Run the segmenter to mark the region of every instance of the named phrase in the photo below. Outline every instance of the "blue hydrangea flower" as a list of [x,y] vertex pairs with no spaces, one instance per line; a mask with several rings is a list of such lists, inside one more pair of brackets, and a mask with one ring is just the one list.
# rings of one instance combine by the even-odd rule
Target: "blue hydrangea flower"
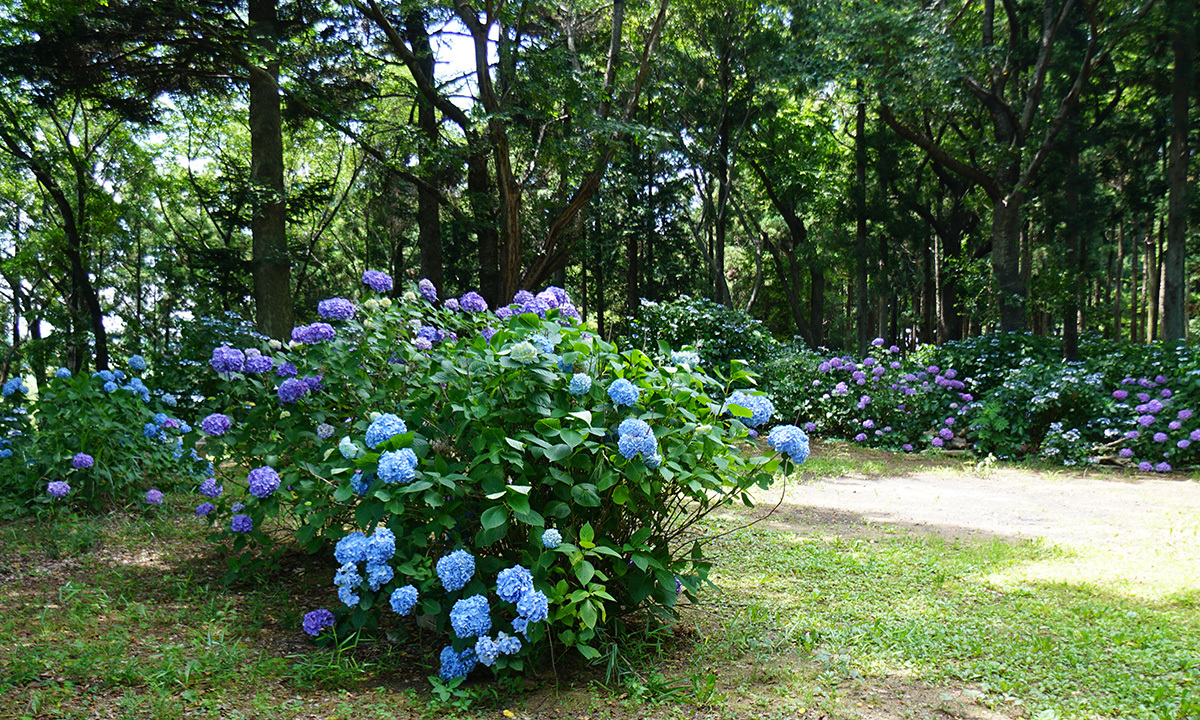
[[231,427],[232,421],[228,416],[221,413],[213,413],[204,418],[201,422],[201,430],[207,435],[214,437],[224,435]]
[[519,564],[502,570],[497,575],[497,595],[506,602],[516,604],[527,590],[533,590],[533,577],[529,570]]
[[338,450],[346,460],[354,460],[365,454],[364,450],[358,446],[347,436],[342,439],[338,445]]
[[462,296],[459,300],[459,305],[461,309],[467,312],[476,313],[486,312],[489,308],[487,303],[481,295],[473,291],[469,291]]
[[385,482],[391,484],[411,482],[415,476],[415,469],[417,462],[417,458],[414,452],[408,448],[404,448],[398,451],[389,451],[381,454],[378,462],[377,473]]
[[108,393],[112,393],[118,391],[118,386],[116,382],[112,381],[104,382],[103,389]]
[[153,505],[160,505],[163,501],[163,493],[156,489],[149,489],[145,496],[145,503]]
[[47,493],[52,497],[56,499],[61,499],[70,493],[71,489],[68,483],[64,481],[53,481],[47,484]]
[[298,370],[294,364],[289,362],[285,362],[276,367],[276,374],[278,377],[289,378],[294,377],[298,374]]
[[547,528],[542,535],[542,542],[545,548],[550,549],[556,548],[561,544],[563,539],[561,534],[556,528]]
[[204,495],[209,497],[216,498],[222,494],[223,490],[223,485],[218,485],[215,478],[210,477],[203,481],[200,487],[199,492]]
[[777,451],[788,455],[794,463],[800,464],[806,460],[809,454],[809,438],[800,428],[790,425],[779,425],[773,428],[769,434],[767,441],[770,446]]
[[220,374],[228,374],[242,371],[245,363],[245,355],[241,350],[227,346],[219,346],[214,348],[210,362],[211,367]]
[[620,406],[627,406],[632,405],[637,402],[640,392],[628,379],[620,378],[611,383],[608,389],[608,395],[615,405]]
[[304,632],[314,637],[318,636],[321,630],[333,626],[335,621],[332,613],[326,609],[319,609],[305,614],[302,623]]
[[244,533],[248,533],[252,531],[253,527],[253,519],[244,514],[235,514],[231,521],[231,529],[233,532]]
[[386,273],[374,270],[367,270],[362,277],[362,282],[366,284],[378,293],[386,293],[391,291],[393,287],[393,279]]
[[670,357],[673,364],[691,369],[698,367],[701,363],[701,359],[698,353],[694,351],[687,350],[683,351],[671,351]]
[[592,385],[592,379],[587,375],[583,373],[575,373],[571,379],[567,390],[573,395],[580,396],[587,394],[590,390]]
[[164,413],[157,413],[153,416],[153,420],[158,426],[163,426],[167,420],[169,416]]
[[469,582],[475,571],[475,561],[472,555],[465,551],[460,549],[446,555],[439,559],[436,565],[436,573],[444,588],[448,591],[456,591],[461,589]]
[[101,370],[93,373],[93,377],[99,377],[103,381],[108,382],[115,381],[115,375],[111,371],[107,370]]
[[538,355],[538,350],[533,344],[527,341],[522,341],[513,345],[509,356],[515,361],[524,364],[531,364],[537,361]]
[[355,564],[366,561],[368,541],[363,532],[353,532],[340,539],[336,545],[334,555],[337,562],[342,565]]
[[394,414],[386,413],[379,416],[371,422],[365,436],[366,445],[372,449],[396,435],[406,433],[407,429],[405,422]]
[[383,563],[391,560],[396,551],[396,539],[394,534],[389,528],[380,526],[376,529],[368,540],[366,551],[366,559],[368,563]]
[[764,395],[752,395],[739,391],[735,391],[726,399],[725,406],[736,405],[752,412],[751,417],[738,417],[742,423],[750,427],[758,427],[769,420],[775,409],[772,402]]
[[282,382],[278,388],[277,392],[280,402],[284,404],[294,404],[307,395],[310,389],[308,384],[301,380],[294,378],[288,378]]
[[248,487],[250,494],[260,499],[268,497],[276,491],[280,486],[280,477],[276,471],[268,466],[264,466],[250,471],[248,475]]
[[661,455],[657,454],[653,454],[647,457],[643,454],[643,462],[646,467],[651,470],[655,470],[661,466],[663,459]]
[[55,376],[60,379],[68,379],[72,377],[72,374],[70,370],[64,367],[60,367],[55,371]]
[[210,502],[204,502],[196,507],[195,513],[197,517],[205,516],[212,512],[216,507]]
[[358,469],[350,481],[351,486],[353,491],[360,495],[365,494],[369,489],[375,477],[374,473],[364,473]]
[[335,574],[334,583],[337,587],[355,588],[361,584],[362,578],[358,571],[356,562],[345,562],[340,566]]
[[515,632],[519,632],[523,634],[528,638],[527,630],[529,621],[522,617],[518,617],[513,619],[511,624]]
[[329,320],[348,320],[353,318],[355,314],[355,307],[349,300],[338,297],[320,300],[317,307],[318,314],[323,318]]
[[368,581],[370,589],[374,592],[387,583],[391,581],[394,576],[394,572],[392,568],[385,563],[368,562],[366,567],[368,575]]
[[92,467],[94,464],[94,458],[87,453],[79,452],[72,458],[72,464],[75,469],[84,469]]
[[492,666],[500,653],[499,648],[496,644],[490,637],[484,635],[479,638],[474,647],[474,650],[479,662],[486,667]]
[[148,438],[154,438],[159,434],[160,430],[159,426],[152,422],[143,424],[143,435]]
[[452,628],[456,636],[463,639],[485,635],[491,628],[490,606],[486,598],[482,595],[476,595],[456,601],[450,613],[450,620]]
[[620,435],[618,441],[618,451],[627,459],[633,459],[639,456],[646,458],[654,456],[657,450],[657,440],[652,433],[648,435]]
[[520,652],[522,645],[519,639],[502,631],[497,633],[497,637],[495,643],[500,653],[506,655],[513,655]]
[[0,451],[0,459],[6,459],[12,456],[14,452],[9,448],[2,448]]
[[444,680],[450,680],[455,678],[467,676],[474,668],[477,662],[473,648],[464,649],[461,653],[455,652],[452,646],[446,646],[440,654],[441,667],[438,675]]
[[402,616],[406,616],[411,613],[416,604],[418,597],[418,592],[414,585],[409,584],[405,586],[395,589],[390,596],[390,604],[393,611]]
[[316,434],[318,438],[323,440],[331,438],[336,430],[333,425],[326,423],[320,423],[316,429]]
[[340,601],[348,607],[355,607],[359,603],[361,599],[354,587],[346,586],[344,587],[339,587],[337,593]]
[[545,594],[537,590],[532,590],[523,594],[517,605],[518,614],[527,621],[533,623],[543,621],[548,617],[548,599]]
[[130,368],[139,372],[145,371],[147,368],[147,363],[143,356],[135,354],[128,358],[127,363]]

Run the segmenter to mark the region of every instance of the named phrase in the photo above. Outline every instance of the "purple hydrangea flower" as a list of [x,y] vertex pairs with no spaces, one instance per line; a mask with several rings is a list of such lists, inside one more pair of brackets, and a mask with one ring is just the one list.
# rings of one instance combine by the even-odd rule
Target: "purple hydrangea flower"
[[944,442],[943,438],[939,437],[935,437],[931,440],[931,444],[936,447],[944,447]]
[[337,297],[319,301],[317,308],[318,314],[323,318],[330,320],[349,320],[354,317],[356,311],[354,306],[348,299]]
[[233,532],[244,533],[248,533],[252,531],[253,527],[253,519],[244,514],[235,514],[231,521],[231,529]]
[[486,312],[489,308],[487,303],[481,295],[473,291],[469,291],[458,300],[460,308],[464,311],[474,313]]
[[223,493],[223,486],[218,484],[215,478],[208,478],[200,485],[199,492],[207,497],[217,498]]
[[243,371],[245,361],[245,355],[241,350],[228,346],[221,346],[214,348],[210,362],[213,369],[219,373],[226,374]]
[[163,493],[156,489],[149,489],[145,496],[145,502],[152,505],[160,505],[163,501]]
[[276,370],[277,376],[287,378],[294,377],[299,373],[296,367],[293,363],[285,362],[280,364]]
[[420,295],[430,303],[435,303],[437,299],[437,291],[435,285],[428,278],[422,278],[418,284],[418,291]]
[[275,492],[280,486],[280,477],[276,471],[268,466],[264,466],[250,471],[247,481],[250,494],[261,499],[269,496]]
[[1185,421],[1191,417],[1193,413],[1193,411],[1189,409],[1179,410],[1177,417],[1180,421]]
[[1153,436],[1153,440],[1158,443],[1164,442],[1168,439],[1168,435],[1163,432],[1156,432]]
[[92,467],[94,464],[94,458],[87,453],[79,452],[72,458],[72,464],[75,469],[84,469]]
[[880,347],[884,345],[885,341],[882,337],[878,337],[871,341],[872,346],[876,347]]
[[213,413],[206,417],[201,422],[201,429],[205,434],[215,437],[223,435],[231,429],[231,420],[228,416],[221,413]]
[[212,512],[216,507],[210,502],[207,501],[197,506],[195,513],[197,517],[205,516]]
[[335,621],[332,613],[326,609],[319,609],[305,614],[302,623],[304,631],[311,636],[316,637],[324,629],[333,626]]
[[448,298],[444,303],[445,309],[452,312],[456,312],[460,310],[460,305],[458,299],[454,298]]
[[910,443],[906,443],[902,445],[902,450],[906,452],[911,452],[913,451],[913,447]]
[[1154,466],[1154,472],[1165,473],[1171,472],[1172,466],[1168,462],[1164,461]]
[[309,392],[309,385],[302,380],[292,378],[288,378],[282,382],[277,391],[280,402],[286,404],[293,404],[297,402]]
[[867,434],[859,432],[853,439],[857,442],[865,442],[867,439]]
[[308,387],[310,391],[318,391],[324,387],[323,379],[323,375],[318,374],[318,375],[305,376],[302,380]]
[[52,497],[56,499],[61,499],[71,492],[69,484],[64,481],[54,481],[47,484],[47,493]]
[[1153,466],[1150,462],[1146,461],[1142,461],[1137,466],[1139,470],[1145,472],[1149,472],[1153,470]]
[[373,270],[367,270],[362,277],[362,281],[369,286],[375,291],[381,293],[386,293],[391,291],[393,287],[393,280],[391,276],[384,272]]

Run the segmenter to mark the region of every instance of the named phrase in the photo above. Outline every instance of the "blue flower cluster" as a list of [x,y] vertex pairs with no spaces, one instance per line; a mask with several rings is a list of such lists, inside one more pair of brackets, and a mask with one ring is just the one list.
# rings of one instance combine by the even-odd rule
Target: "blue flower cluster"
[[411,613],[415,606],[418,599],[418,592],[415,586],[411,584],[395,589],[390,596],[390,604],[393,611],[402,616],[406,616]]
[[248,515],[238,513],[234,515],[231,521],[231,529],[233,532],[244,533],[248,533],[252,531],[253,527],[253,520]]
[[621,378],[612,382],[608,389],[608,394],[613,403],[617,406],[630,406],[637,402],[640,392],[628,379]]
[[334,557],[340,566],[335,576],[334,584],[339,588],[338,594],[343,603],[353,608],[361,599],[357,593],[363,579],[358,570],[358,564],[366,563],[367,578],[371,591],[377,591],[394,578],[394,571],[388,563],[394,555],[396,550],[394,533],[386,527],[378,527],[368,539],[362,532],[352,533],[342,538],[335,547]]
[[414,451],[406,447],[400,450],[384,452],[380,455],[376,472],[381,479],[390,484],[405,484],[411,482],[415,476],[415,468],[418,461]]
[[797,464],[803,463],[807,459],[810,449],[808,436],[797,425],[776,425],[768,435],[768,444],[776,451],[787,454],[792,461]]
[[473,648],[469,648],[457,653],[452,646],[445,646],[440,655],[441,666],[439,672],[440,677],[444,680],[449,680],[468,675],[478,662]]
[[4,397],[8,397],[18,392],[23,394],[28,392],[28,390],[24,383],[23,378],[18,376],[10,379],[3,384],[2,391]]
[[127,363],[131,369],[140,372],[144,372],[147,368],[147,363],[143,356],[138,354],[134,354],[127,359]]
[[592,384],[591,377],[583,373],[575,373],[572,377],[568,386],[568,390],[572,395],[579,396],[583,396],[590,392]]
[[207,435],[215,437],[223,435],[230,430],[232,423],[231,419],[227,415],[220,413],[213,413],[204,418],[201,422],[201,430]]
[[436,573],[444,588],[448,591],[456,591],[461,589],[469,582],[475,571],[475,561],[473,556],[464,550],[457,550],[440,558],[436,565]]
[[368,447],[374,449],[392,437],[407,432],[407,427],[404,421],[394,414],[386,413],[378,416],[371,423],[365,435],[365,440]]
[[561,544],[563,539],[561,534],[556,528],[547,528],[542,535],[542,542],[544,547],[548,549],[555,549]]
[[244,371],[248,373],[257,374],[263,374],[275,369],[275,361],[269,356],[262,354],[261,351],[253,350],[247,350]]
[[474,646],[474,650],[479,662],[485,666],[490,667],[500,655],[512,655],[520,652],[522,645],[519,639],[502,631],[497,633],[495,640],[485,635],[480,637]]
[[295,404],[311,390],[309,384],[302,380],[294,378],[288,378],[281,383],[277,390],[277,394],[281,403],[286,404]]
[[56,370],[55,374],[56,378],[63,379],[69,379],[73,376],[70,370],[64,367],[61,367]]
[[751,395],[739,390],[731,394],[725,401],[726,412],[729,412],[728,405],[735,405],[750,411],[753,414],[749,417],[738,417],[741,422],[751,428],[756,428],[770,420],[775,408],[769,398],[762,394]]
[[481,295],[473,291],[469,291],[460,298],[458,303],[461,310],[472,313],[477,313],[486,312],[489,308],[487,303]]
[[365,454],[365,451],[357,445],[348,436],[339,441],[338,450],[346,460],[354,460]]
[[497,595],[506,602],[516,604],[526,592],[534,589],[532,573],[520,564],[512,567],[501,570],[497,577]]
[[671,351],[670,356],[672,364],[684,367],[689,369],[693,369],[697,367],[701,364],[701,358],[697,352],[688,350],[682,351]]
[[264,466],[250,471],[248,475],[248,488],[251,495],[261,499],[268,497],[280,488],[280,477],[276,471],[268,466]]
[[199,489],[199,492],[204,495],[209,497],[216,498],[222,494],[223,490],[223,486],[218,484],[215,478],[211,477],[203,481]]
[[318,302],[317,311],[322,318],[329,320],[351,320],[355,315],[356,311],[354,306],[349,300],[338,297],[326,299]]
[[618,425],[618,450],[627,460],[640,456],[648,468],[655,469],[661,464],[661,458],[657,452],[658,448],[656,436],[650,426],[644,421],[634,418],[627,418]]
[[456,601],[450,613],[450,620],[452,628],[457,637],[462,638],[485,636],[491,628],[490,606],[486,598],[479,594]]
[[424,299],[430,303],[435,303],[437,299],[437,290],[434,284],[427,278],[422,278],[418,284],[418,292]]

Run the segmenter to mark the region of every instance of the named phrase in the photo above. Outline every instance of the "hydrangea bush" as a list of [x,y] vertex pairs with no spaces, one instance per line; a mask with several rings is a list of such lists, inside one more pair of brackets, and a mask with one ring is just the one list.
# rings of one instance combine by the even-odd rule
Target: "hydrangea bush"
[[[329,314],[333,335],[302,332],[289,347],[236,348],[218,349],[211,358],[224,402],[200,426],[221,430],[203,440],[219,474],[205,485],[200,509],[235,550],[280,548],[293,539],[312,552],[330,553],[330,598],[338,597],[339,630],[429,627],[450,640],[440,654],[443,679],[461,677],[478,663],[498,669],[522,667],[529,652],[548,638],[594,659],[599,634],[619,616],[648,607],[669,612],[681,594],[695,592],[710,571],[694,523],[722,503],[748,499],[752,486],[768,486],[781,463],[803,462],[808,439],[798,427],[759,454],[742,451],[753,423],[767,421],[764,397],[747,391],[753,377],[737,366],[727,375],[704,368],[692,356],[676,361],[618,347],[581,331],[567,295],[554,287],[536,295],[519,292],[511,305],[490,312],[475,292],[437,304],[428,288],[392,300],[366,292],[367,300]],[[252,356],[270,356],[274,370],[257,374],[246,367]],[[256,556],[236,554],[231,569],[243,573]],[[375,290],[391,285],[374,273],[363,280]],[[305,622],[309,631],[328,625],[322,614]]]
[[151,486],[170,489],[207,468],[183,441],[191,427],[172,414],[176,398],[150,389],[140,375],[148,368],[145,359],[135,354],[126,362],[127,367],[74,376],[64,368],[57,369],[31,401],[28,387],[20,377],[10,379],[4,386],[0,464],[0,514],[11,516],[54,503],[92,511],[138,502]]

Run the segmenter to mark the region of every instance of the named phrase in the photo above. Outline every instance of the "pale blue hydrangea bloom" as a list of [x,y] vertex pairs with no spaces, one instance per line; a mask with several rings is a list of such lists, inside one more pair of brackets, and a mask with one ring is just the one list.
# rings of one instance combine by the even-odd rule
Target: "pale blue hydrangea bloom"
[[365,535],[361,532],[353,532],[340,539],[335,547],[335,558],[340,565],[355,564],[366,561],[368,541]]
[[418,597],[418,592],[414,585],[409,584],[405,586],[395,589],[390,596],[390,604],[394,612],[402,616],[406,616],[411,613],[416,604]]
[[342,439],[338,445],[338,449],[344,458],[348,460],[359,459],[364,453],[363,449],[358,446],[347,436]]
[[407,427],[404,421],[395,414],[386,413],[379,416],[373,420],[366,433],[365,440],[368,447],[374,449],[392,437],[407,432]]
[[479,662],[486,667],[490,667],[495,661],[500,653],[499,646],[489,637],[484,635],[479,638],[474,647],[474,650]]
[[537,590],[532,590],[523,594],[520,600],[517,604],[517,611],[520,616],[529,622],[537,622],[544,621],[548,616],[548,599],[545,594]]
[[446,646],[440,654],[441,667],[438,673],[443,680],[447,680],[468,675],[475,666],[477,661],[473,648],[468,648],[461,652],[455,652],[452,646]]
[[417,458],[414,452],[407,447],[400,450],[384,452],[379,458],[377,472],[378,476],[387,483],[391,484],[411,482],[415,475],[415,469],[417,462]]
[[587,375],[583,373],[575,373],[571,379],[567,390],[573,395],[580,396],[587,394],[590,390],[592,385],[592,379]]
[[549,549],[557,548],[561,543],[563,538],[560,532],[554,528],[547,528],[542,535],[542,542],[544,546]]
[[506,602],[517,604],[526,591],[533,589],[533,577],[529,570],[519,564],[515,566],[501,570],[497,577],[497,595]]
[[461,589],[469,582],[475,571],[475,562],[473,556],[464,550],[457,550],[440,558],[436,565],[436,573],[444,588],[448,591],[456,591]]
[[482,595],[476,595],[456,601],[450,613],[451,626],[457,637],[466,638],[484,635],[490,630],[491,626],[490,608],[487,599]]
[[615,405],[620,406],[628,406],[636,403],[640,393],[638,389],[628,379],[620,378],[611,383],[608,389],[608,395]]

